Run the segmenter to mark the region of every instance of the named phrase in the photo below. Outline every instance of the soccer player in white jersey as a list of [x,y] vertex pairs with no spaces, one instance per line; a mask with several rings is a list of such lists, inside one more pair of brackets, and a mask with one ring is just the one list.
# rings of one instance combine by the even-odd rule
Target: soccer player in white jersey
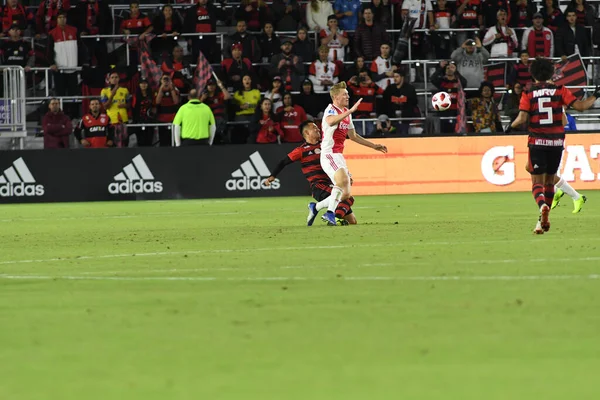
[[322,127],[323,135],[320,160],[322,168],[334,184],[331,192],[329,205],[322,219],[332,226],[336,226],[335,211],[340,201],[347,199],[351,196],[351,182],[349,172],[343,155],[344,143],[347,137],[357,143],[387,154],[387,146],[376,144],[365,139],[356,133],[352,120],[351,114],[356,111],[362,100],[362,97],[348,110],[349,96],[345,82],[341,82],[330,88],[330,94],[332,101],[325,110],[322,120]]

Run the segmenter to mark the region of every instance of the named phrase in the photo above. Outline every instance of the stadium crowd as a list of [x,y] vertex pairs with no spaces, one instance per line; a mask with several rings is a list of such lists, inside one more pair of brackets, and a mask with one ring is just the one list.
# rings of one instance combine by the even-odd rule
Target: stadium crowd
[[[318,122],[330,100],[327,92],[334,83],[346,81],[353,99],[364,98],[355,117],[369,122],[355,124],[359,133],[366,136],[408,135],[423,122],[425,102],[418,89],[447,91],[452,97],[452,108],[442,113],[438,132],[454,134],[460,94],[464,93],[471,122],[469,134],[501,132],[500,109],[513,120],[516,116],[519,97],[531,78],[528,71],[529,59],[539,56],[567,59],[574,54],[591,57],[600,43],[600,27],[595,8],[584,0],[573,0],[564,8],[555,0],[456,0],[373,0],[364,3],[359,0],[311,0],[307,3],[292,0],[244,0],[235,4],[217,0],[178,1],[142,10],[139,1],[75,0],[44,0],[38,4],[24,5],[18,0],[7,0],[0,12],[2,26],[1,63],[22,66],[27,72],[29,88],[47,84],[52,95],[62,100],[64,114],[79,121],[90,114],[90,99],[99,98],[101,114],[106,113],[115,133],[111,144],[126,147],[129,136],[135,135],[139,146],[171,146],[170,126],[159,126],[155,135],[149,124],[170,124],[192,88],[197,58],[201,54],[213,65],[216,77],[209,80],[200,98],[213,112],[217,126],[215,143],[247,143],[302,142],[299,124],[310,118]],[[508,62],[502,89],[511,89],[502,97],[494,93],[500,88],[485,80],[484,66],[495,58],[520,58],[519,62]],[[406,60],[444,60],[425,69]],[[112,14],[111,5],[129,4],[128,12]],[[34,67],[48,67],[51,71],[49,82],[43,82],[44,74]],[[49,99],[40,106],[40,121],[48,109]],[[218,33],[231,26],[221,41]],[[44,125],[44,134],[57,131]],[[116,34],[115,38],[94,36]],[[57,113],[55,104],[48,113]],[[155,63],[156,69],[144,68]]]

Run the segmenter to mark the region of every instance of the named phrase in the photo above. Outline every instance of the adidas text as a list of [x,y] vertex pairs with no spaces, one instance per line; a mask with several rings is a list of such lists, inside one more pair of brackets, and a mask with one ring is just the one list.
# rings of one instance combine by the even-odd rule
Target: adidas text
[[12,184],[4,185],[0,186],[0,197],[10,197],[15,196],[19,197],[24,196],[42,196],[45,194],[44,185],[39,185],[18,183],[16,184]]
[[110,194],[122,194],[145,193],[160,193],[163,191],[163,187],[162,182],[154,181],[126,181],[121,183],[115,182],[109,184],[108,189]]
[[226,186],[227,190],[233,191],[238,190],[259,190],[263,189],[265,190],[276,189],[280,189],[280,183],[277,179],[271,183],[270,186],[267,186],[263,183],[266,178],[258,177],[251,178],[247,177],[236,179],[230,179],[226,181]]

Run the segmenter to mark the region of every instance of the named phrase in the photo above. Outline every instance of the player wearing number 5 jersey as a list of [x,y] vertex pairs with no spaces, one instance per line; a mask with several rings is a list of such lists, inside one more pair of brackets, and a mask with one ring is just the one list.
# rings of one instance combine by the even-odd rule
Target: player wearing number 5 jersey
[[509,128],[515,128],[529,120],[529,135],[528,139],[529,155],[527,169],[532,178],[532,193],[540,211],[540,215],[533,233],[542,234],[550,229],[549,215],[554,196],[554,185],[564,146],[565,134],[563,123],[563,107],[572,108],[578,111],[583,111],[590,108],[596,100],[598,92],[598,87],[593,95],[582,101],[577,100],[568,88],[561,86],[556,86],[551,80],[554,73],[554,65],[550,60],[543,58],[537,58],[530,66],[531,75],[535,81],[530,90],[522,95],[519,107],[520,112]]
[[351,195],[351,184],[348,169],[343,155],[344,143],[347,137],[359,144],[387,154],[387,149],[385,145],[376,144],[365,139],[356,133],[352,120],[351,114],[357,110],[362,100],[360,99],[348,110],[349,96],[345,81],[332,86],[330,93],[333,102],[325,110],[322,120],[323,141],[322,139],[320,161],[323,169],[334,185],[331,191],[330,202],[322,219],[332,226],[336,226],[335,211],[340,201],[348,199]]

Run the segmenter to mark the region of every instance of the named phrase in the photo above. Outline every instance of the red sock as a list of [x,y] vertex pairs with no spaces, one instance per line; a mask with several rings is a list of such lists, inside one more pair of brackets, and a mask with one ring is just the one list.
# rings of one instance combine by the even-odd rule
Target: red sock
[[532,188],[532,192],[534,199],[539,207],[541,208],[546,202],[544,191],[544,186],[541,184],[533,184]]
[[552,185],[545,185],[544,188],[545,203],[549,206],[551,206],[553,201],[555,190],[553,183]]
[[335,214],[336,218],[343,219],[349,212],[354,202],[354,201],[353,197],[350,197],[350,198],[346,200],[339,203],[337,208],[336,209]]

